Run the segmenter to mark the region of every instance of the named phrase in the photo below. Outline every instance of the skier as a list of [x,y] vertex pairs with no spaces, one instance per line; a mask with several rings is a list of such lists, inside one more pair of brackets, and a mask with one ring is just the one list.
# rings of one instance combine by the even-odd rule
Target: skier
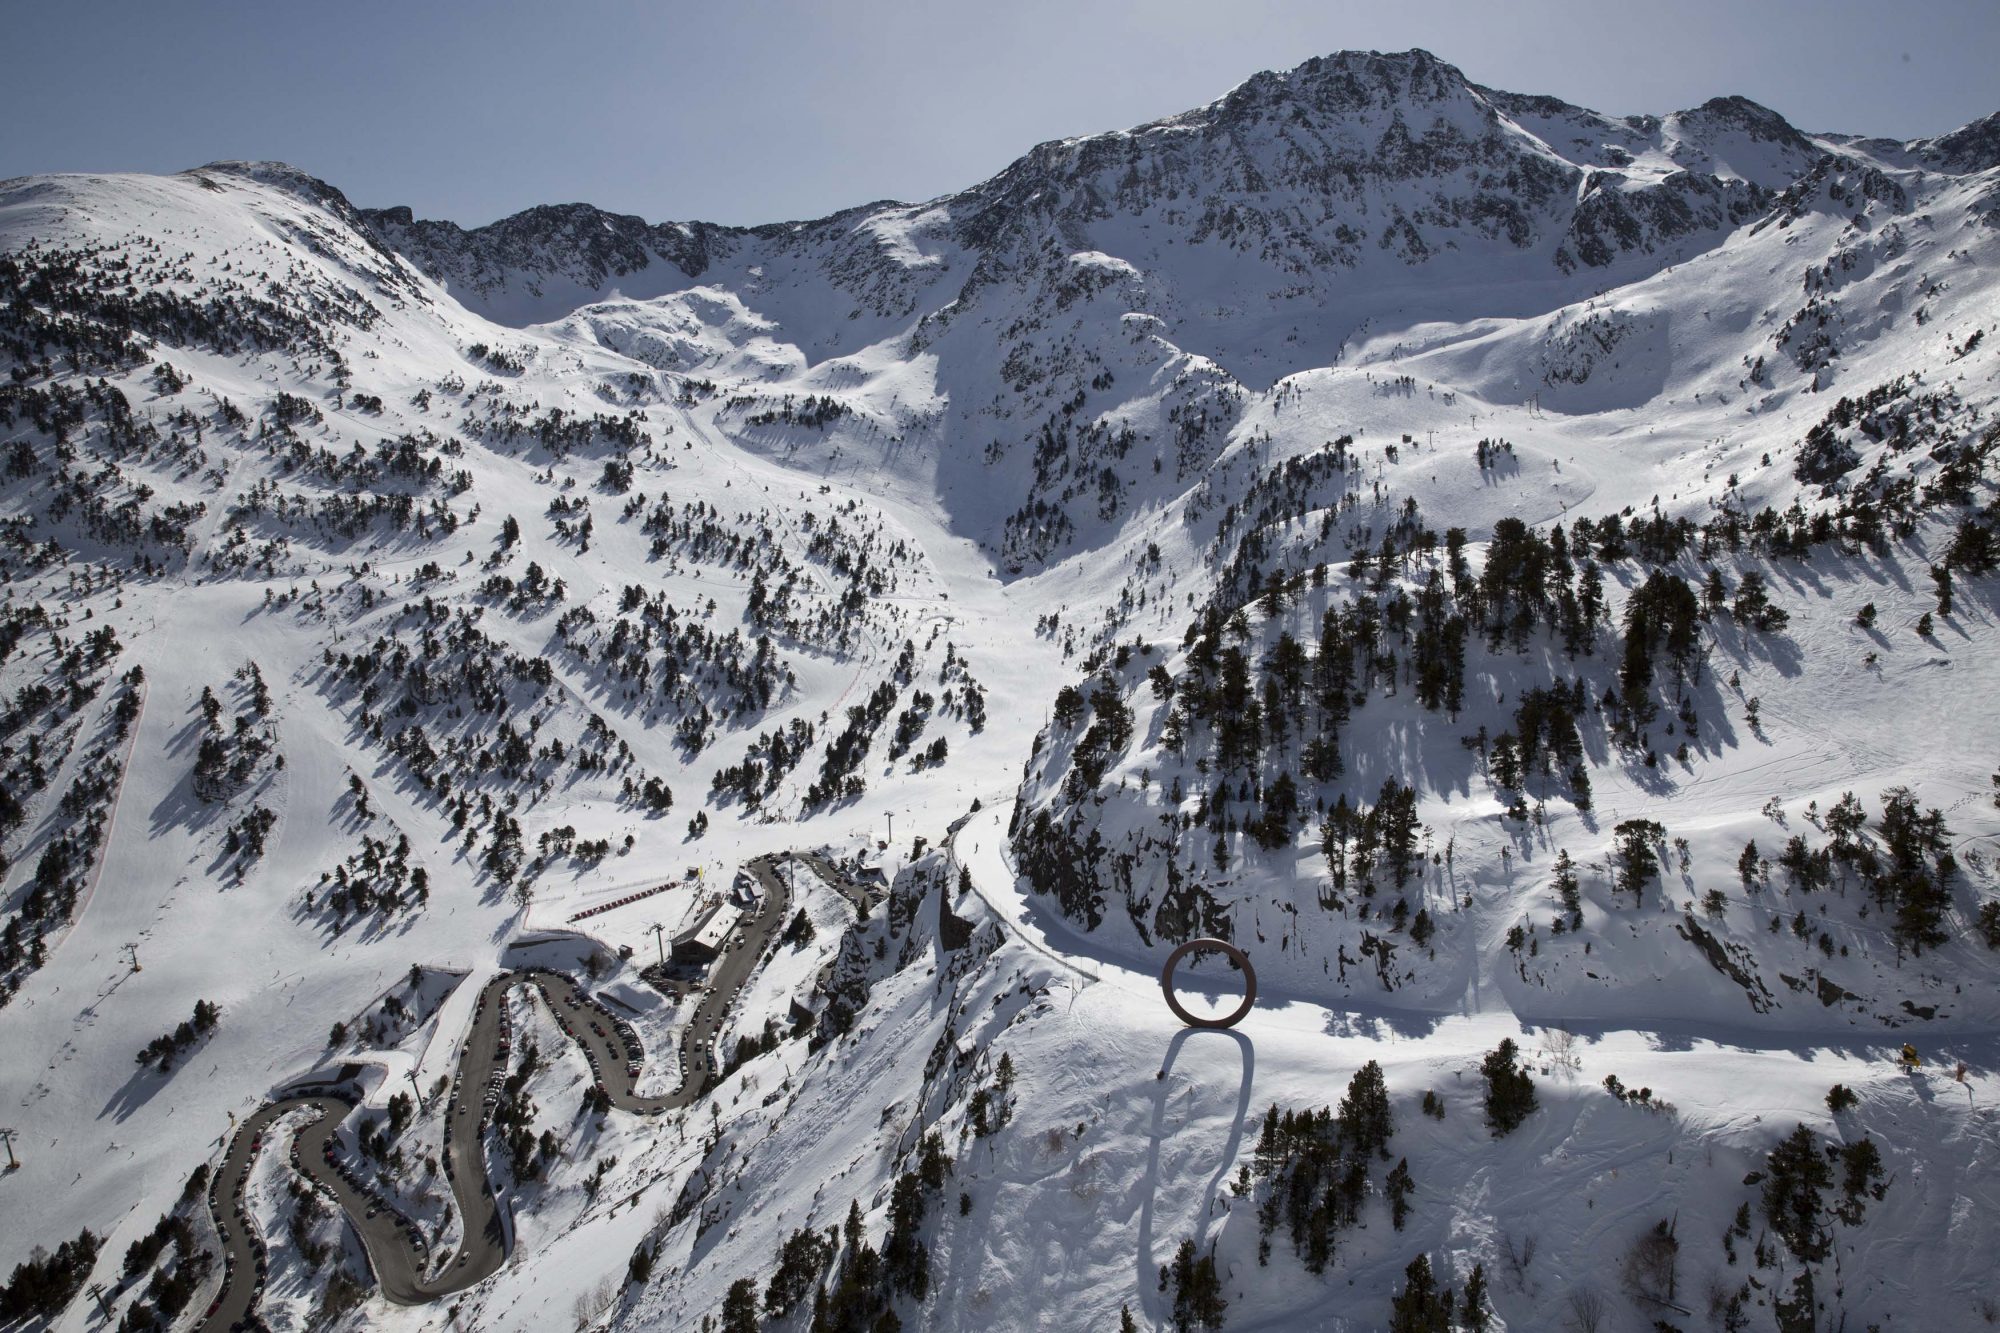
[[1922,1065],[1921,1058],[1912,1044],[1906,1043],[1901,1048],[1901,1062],[1906,1069],[1913,1071]]

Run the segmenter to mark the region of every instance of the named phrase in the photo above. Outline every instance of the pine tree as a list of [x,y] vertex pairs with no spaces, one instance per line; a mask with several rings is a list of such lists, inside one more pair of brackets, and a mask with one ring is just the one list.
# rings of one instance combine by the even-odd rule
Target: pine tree
[[1863,1219],[1866,1195],[1881,1198],[1883,1169],[1880,1151],[1868,1136],[1848,1144],[1841,1151],[1843,1173],[1841,1185],[1843,1201],[1835,1207],[1836,1214],[1847,1225],[1859,1225]]
[[1393,1114],[1380,1062],[1370,1060],[1355,1072],[1337,1110],[1341,1134],[1351,1152],[1363,1156],[1373,1153],[1386,1160],[1389,1154],[1387,1145],[1394,1131]]
[[1420,1254],[1406,1267],[1404,1288],[1392,1301],[1389,1333],[1451,1333],[1456,1302],[1453,1289],[1437,1287],[1427,1255]]
[[1953,603],[1953,592],[1951,571],[1948,564],[1932,565],[1930,571],[1935,586],[1937,602],[1936,611],[1939,615],[1951,615]]
[[1486,1333],[1490,1323],[1491,1314],[1482,1264],[1476,1263],[1468,1277],[1464,1288],[1460,1320],[1467,1333]]
[[1814,1333],[1819,1326],[1812,1268],[1806,1266],[1795,1274],[1789,1299],[1773,1292],[1772,1305],[1778,1333]]
[[923,1220],[927,1202],[921,1178],[914,1172],[904,1172],[892,1187],[890,1207],[891,1228],[883,1247],[882,1255],[885,1272],[894,1289],[921,1301],[927,1293],[930,1276],[930,1259],[928,1248],[917,1235]]
[[1813,1132],[1801,1123],[1768,1154],[1761,1202],[1768,1222],[1796,1257],[1808,1263],[1824,1259],[1829,1245],[1821,1222],[1822,1192],[1832,1184],[1832,1170]]
[[728,1289],[722,1309],[722,1333],[758,1333],[758,1306],[755,1282],[749,1278],[742,1278],[734,1282]]
[[206,800],[214,800],[222,793],[229,766],[228,751],[221,738],[213,732],[204,735],[199,745],[191,782],[197,795]]
[[1053,720],[1058,727],[1066,731],[1074,727],[1084,712],[1084,698],[1074,685],[1065,685],[1057,693],[1053,708]]
[[1184,1239],[1179,1245],[1171,1270],[1163,1267],[1161,1271],[1161,1290],[1173,1290],[1173,1322],[1176,1333],[1191,1333],[1195,1330],[1214,1330],[1222,1327],[1227,1304],[1221,1293],[1221,1285],[1212,1253],[1197,1258],[1193,1239]]
[[1393,1227],[1399,1231],[1403,1229],[1409,1212],[1409,1197],[1414,1189],[1414,1183],[1408,1168],[1407,1158],[1403,1158],[1389,1173],[1385,1182],[1385,1191],[1391,1206]]
[[655,1255],[651,1242],[642,1240],[633,1252],[628,1262],[627,1283],[643,1286],[649,1281],[653,1266]]
[[1554,866],[1554,883],[1565,913],[1570,919],[1572,928],[1581,923],[1581,902],[1579,880],[1573,861],[1566,849],[1559,850]]
[[1645,884],[1659,875],[1659,862],[1654,846],[1667,835],[1665,828],[1653,820],[1635,819],[1621,822],[1613,829],[1616,838],[1615,855],[1618,889],[1633,893],[1635,907],[1641,905]]
[[1518,1048],[1512,1038],[1506,1038],[1482,1060],[1481,1071],[1487,1082],[1485,1108],[1488,1125],[1496,1137],[1507,1135],[1537,1108],[1533,1082],[1527,1072],[1518,1067]]

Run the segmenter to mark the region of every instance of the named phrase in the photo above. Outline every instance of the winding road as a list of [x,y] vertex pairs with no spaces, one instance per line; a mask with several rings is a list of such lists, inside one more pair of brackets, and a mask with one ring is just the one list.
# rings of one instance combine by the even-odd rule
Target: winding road
[[196,1328],[219,1331],[256,1327],[255,1311],[267,1274],[266,1247],[249,1216],[244,1191],[256,1155],[289,1115],[310,1114],[293,1138],[292,1165],[340,1207],[361,1239],[382,1293],[392,1303],[411,1305],[434,1301],[476,1285],[504,1265],[512,1243],[509,1219],[485,1172],[484,1135],[509,1059],[512,1038],[505,1020],[506,996],[517,984],[536,987],[566,1034],[578,1043],[615,1109],[653,1117],[694,1104],[717,1079],[721,1064],[716,1046],[727,1012],[791,909],[790,891],[776,869],[784,856],[753,859],[746,867],[762,885],[761,906],[743,922],[710,969],[709,981],[689,1021],[677,1054],[681,1078],[674,1091],[662,1096],[637,1095],[637,1072],[645,1058],[635,1033],[563,974],[540,968],[510,970],[490,980],[483,989],[462,1048],[445,1115],[444,1166],[465,1237],[455,1252],[434,1256],[422,1231],[337,1157],[334,1140],[339,1125],[360,1103],[339,1086],[303,1091],[267,1104],[240,1123],[211,1182],[208,1205],[221,1241],[225,1266],[222,1287]]

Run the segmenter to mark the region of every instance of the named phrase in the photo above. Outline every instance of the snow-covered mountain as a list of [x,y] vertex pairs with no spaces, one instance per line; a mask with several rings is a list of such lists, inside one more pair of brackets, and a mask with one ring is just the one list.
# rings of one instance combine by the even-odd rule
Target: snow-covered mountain
[[[22,1164],[0,1178],[0,1320],[55,1310],[62,1328],[200,1326],[227,1251],[204,1200],[237,1122],[290,1088],[339,1084],[363,1102],[332,1142],[449,1285],[465,1253],[454,1161],[483,1159],[503,1208],[499,1269],[446,1299],[393,1305],[375,1286],[370,1255],[337,1208],[274,1150],[247,1169],[241,1227],[269,1243],[256,1307],[272,1327],[1439,1328],[1445,1287],[1487,1320],[1462,1327],[1815,1329],[1974,1326],[1993,1318],[1983,1254],[1995,1241],[2000,117],[1912,143],[1804,132],[1740,97],[1623,119],[1498,90],[1422,53],[1341,53],[1245,84],[1178,116],[1036,147],[991,180],[924,202],[751,228],[533,208],[485,228],[356,207],[334,187],[277,163],[213,163],[175,176],[42,176],[0,183],[0,1122]],[[724,1072],[687,1108],[650,1116],[593,1094],[608,1078],[523,987],[508,999],[492,1120],[469,1159],[456,1078],[489,979],[520,965],[569,971],[644,1052],[618,1098],[679,1087],[712,1044]],[[1166,954],[1197,934],[1246,949],[1261,979],[1254,1013],[1228,1037],[1181,1028],[1158,1002]],[[679,942],[757,937],[713,1029],[694,996],[640,975]],[[797,914],[766,946],[741,905],[752,858],[816,852],[781,863]],[[1212,959],[1182,972],[1189,991],[1230,988]]]

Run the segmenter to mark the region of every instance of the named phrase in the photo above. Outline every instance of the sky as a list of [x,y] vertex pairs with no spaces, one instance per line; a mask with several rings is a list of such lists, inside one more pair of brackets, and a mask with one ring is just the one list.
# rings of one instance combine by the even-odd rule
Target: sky
[[1665,113],[1733,92],[1773,107],[1802,129],[1913,138],[1941,133],[2000,109],[2000,0],[1777,0],[1628,4],[1612,0],[1151,0],[985,0],[735,0],[645,4],[624,0],[488,0],[480,5],[378,0],[16,3],[3,11],[10,56],[0,92],[0,178],[51,171],[172,171],[223,158],[281,159],[334,183],[360,206],[411,205],[419,215],[478,225],[535,204],[583,201],[645,217],[747,224],[813,217],[876,199],[924,200],[981,181],[1040,141],[1124,127],[1207,103],[1255,73],[1343,49],[1428,49],[1484,85],[1557,97],[1610,114]]

